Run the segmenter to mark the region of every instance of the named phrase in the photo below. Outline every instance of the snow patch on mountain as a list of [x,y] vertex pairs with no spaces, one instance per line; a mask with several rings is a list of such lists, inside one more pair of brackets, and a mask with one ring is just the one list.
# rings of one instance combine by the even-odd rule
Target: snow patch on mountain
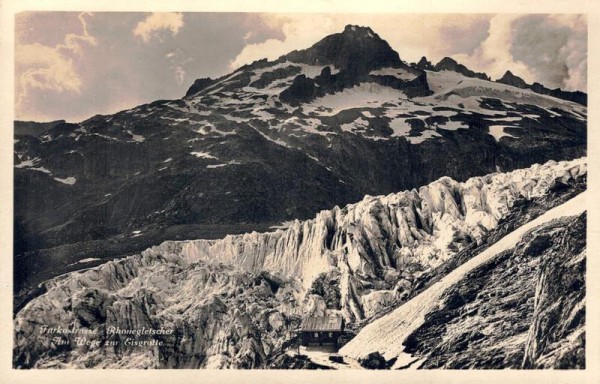
[[[201,91],[203,93],[213,94],[214,93],[221,88],[222,85],[225,84],[232,79],[242,74],[244,72],[240,70],[236,70],[238,71],[235,71],[230,75],[224,79],[206,88]],[[207,91],[211,90],[211,92]]]
[[415,79],[418,75],[407,70],[402,68],[395,68],[388,67],[375,70],[370,72],[369,75],[384,76],[392,76],[404,81],[410,81]]
[[38,166],[41,161],[40,157],[35,157],[35,158],[24,160],[22,160],[19,164],[15,164],[14,168],[23,169],[34,171],[45,173],[51,175],[52,173],[49,169],[43,166]]
[[369,118],[375,118],[375,116],[369,111],[363,111],[360,113],[362,113],[364,117]]
[[125,131],[131,136],[133,141],[136,142],[144,142],[145,140],[145,138],[141,135],[135,134],[130,130]]
[[209,121],[204,121],[203,124],[205,124],[201,127],[193,130],[194,132],[199,134],[203,136],[212,135],[225,136],[232,135],[236,135],[235,131],[223,131],[218,129],[215,125],[208,122]]
[[88,263],[101,260],[102,259],[96,258],[84,258],[86,259],[82,259],[77,262],[79,263]]
[[235,160],[230,160],[229,162],[225,163],[214,164],[208,165],[205,167],[208,169],[212,169],[219,168],[231,165],[238,165],[243,164],[239,161]]
[[396,102],[407,99],[407,96],[401,91],[388,87],[373,83],[362,83],[358,85],[333,94],[327,94],[302,107],[305,113],[310,114],[319,114],[325,116],[333,116],[344,110],[355,108],[368,107],[372,108],[381,107],[384,103]]
[[73,185],[75,184],[77,180],[75,177],[59,178],[55,177],[54,180],[67,185]]
[[441,135],[437,132],[433,130],[427,130],[422,132],[420,136],[411,137],[413,136],[406,137],[411,143],[412,144],[420,144],[426,140],[437,137],[441,137]]
[[33,167],[41,161],[42,160],[38,157],[36,157],[34,158],[25,160],[20,163],[15,165],[14,167],[17,168],[26,168]]
[[263,132],[262,131],[262,130],[250,124],[251,127],[265,139],[278,145],[288,148],[292,148],[289,144],[282,140],[278,138],[274,138],[270,137],[267,133]]
[[265,122],[276,117],[263,109],[257,109],[252,111],[252,114],[257,117],[264,120]]
[[469,127],[466,123],[459,121],[447,121],[447,122],[439,124],[435,124],[437,128],[446,130],[450,130],[454,131],[460,129],[468,129]]
[[389,126],[393,131],[391,137],[407,137],[411,129],[411,125],[406,122],[406,119],[401,119],[395,118],[397,119],[394,119],[389,122]]
[[505,132],[505,128],[519,128],[519,127],[500,125],[490,125],[489,128],[490,135],[494,137],[496,141],[500,142],[498,141],[503,137],[517,138],[517,137]]
[[204,152],[194,151],[195,152],[191,152],[190,154],[198,158],[207,159],[216,159],[218,158],[212,155],[208,152]]
[[350,123],[346,124],[341,124],[340,126],[341,130],[345,132],[356,133],[362,131],[363,131],[368,128],[369,123],[368,121],[361,118],[359,118],[354,121]]
[[433,116],[452,117],[458,115],[458,111],[452,110],[432,110],[431,115]]
[[[500,83],[488,81],[476,78],[470,78],[455,72],[445,70],[440,72],[426,71],[429,88],[434,91],[433,95],[416,99],[432,104],[436,102],[440,105],[456,107],[460,102],[469,110],[484,114],[496,114],[480,106],[482,97],[500,99],[503,103],[510,102],[522,104],[530,104],[549,109],[554,108],[576,111],[583,116],[587,116],[586,107],[576,103],[536,93],[528,89],[523,89]],[[505,104],[507,109],[512,108]]]

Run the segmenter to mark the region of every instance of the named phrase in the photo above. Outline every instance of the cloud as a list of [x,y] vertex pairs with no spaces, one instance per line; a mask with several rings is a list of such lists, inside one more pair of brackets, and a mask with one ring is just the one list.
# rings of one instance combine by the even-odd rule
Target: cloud
[[477,71],[484,71],[494,79],[501,77],[508,70],[516,74],[530,82],[536,77],[533,73],[523,62],[514,59],[510,51],[514,39],[513,34],[512,23],[520,17],[516,15],[496,15],[491,20],[489,25],[488,36],[471,54],[459,54],[453,55],[454,59]]
[[[267,15],[261,15],[262,22],[273,28],[280,30],[283,34],[283,39],[270,38],[262,42],[247,44],[237,56],[230,62],[230,69],[235,69],[243,65],[262,58],[274,59],[295,49],[300,49],[308,47],[318,41],[325,36],[332,33],[338,32],[339,27],[335,22],[333,16],[321,15],[306,15],[302,14],[294,15]],[[248,42],[254,35],[250,32],[245,35],[244,40]]]
[[491,20],[487,38],[472,54],[459,54],[452,57],[477,71],[484,71],[494,79],[501,77],[507,69],[530,83],[539,82],[550,88],[559,87],[570,90],[586,90],[587,74],[587,21],[583,15],[497,15]]
[[186,80],[187,76],[187,72],[185,68],[190,62],[194,61],[185,51],[179,48],[173,50],[166,53],[165,57],[169,63],[169,67],[172,71],[176,82],[179,85],[183,85]]
[[16,47],[16,51],[17,65],[26,68],[18,78],[18,84],[25,95],[30,88],[35,88],[59,91],[70,91],[79,92],[81,84],[80,78],[73,65],[73,60],[65,56],[56,48],[49,47],[36,43]]
[[535,75],[537,80],[551,87],[559,87],[570,90],[581,89],[586,90],[587,72],[587,18],[583,15],[530,15],[513,22],[514,34],[513,44],[511,50],[512,56],[523,62],[531,68]]
[[84,16],[92,14],[81,12],[78,16],[83,32],[79,34],[70,33],[65,36],[63,42],[51,47],[37,43],[29,44],[20,44],[15,47],[15,76],[16,108],[18,113],[27,105],[30,92],[34,89],[79,93],[82,85],[82,81],[76,68],[75,61],[82,56],[84,47],[97,44],[96,39],[89,34]]
[[86,12],[84,13],[80,13],[78,16],[83,31],[83,35],[79,35],[71,33],[66,35],[64,39],[64,43],[57,45],[56,49],[64,51],[69,51],[81,55],[83,46],[82,43],[93,45],[97,44],[96,38],[90,35],[88,31],[87,23],[84,17],[86,15],[93,16],[92,13]]
[[180,29],[184,26],[183,15],[180,13],[153,13],[149,15],[142,21],[137,24],[133,31],[134,35],[141,38],[146,44],[154,37],[160,38],[160,32],[169,31],[174,36],[178,34]]

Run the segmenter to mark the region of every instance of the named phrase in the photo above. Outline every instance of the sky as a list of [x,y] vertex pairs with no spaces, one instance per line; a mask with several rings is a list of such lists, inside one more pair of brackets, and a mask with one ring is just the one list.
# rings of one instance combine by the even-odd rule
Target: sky
[[39,121],[64,120],[77,122],[97,114],[108,114],[160,99],[181,98],[195,79],[205,77],[215,78],[231,72],[240,66],[262,58],[274,59],[295,49],[307,48],[329,34],[341,32],[347,24],[369,26],[408,62],[416,62],[424,55],[434,64],[447,55],[477,72],[485,72],[495,80],[510,70],[530,83],[537,81],[550,88],[587,91],[587,20],[586,15],[508,14],[305,14],[247,13],[150,13],[110,12],[88,13],[66,12],[26,12],[15,15],[15,118],[19,120]]

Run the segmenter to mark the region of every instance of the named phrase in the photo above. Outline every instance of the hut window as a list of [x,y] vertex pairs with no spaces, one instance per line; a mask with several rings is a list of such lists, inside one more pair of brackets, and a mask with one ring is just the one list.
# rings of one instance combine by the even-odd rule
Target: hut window
[[319,337],[318,333],[315,332],[314,335],[315,338],[318,338]]

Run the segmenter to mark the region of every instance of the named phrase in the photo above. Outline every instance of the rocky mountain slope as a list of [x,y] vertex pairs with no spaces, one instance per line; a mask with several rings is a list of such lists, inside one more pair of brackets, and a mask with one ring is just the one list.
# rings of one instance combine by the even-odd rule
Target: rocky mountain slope
[[470,368],[585,368],[585,284],[586,220],[584,195],[579,196],[552,210],[516,231],[452,272],[443,279],[391,313],[367,325],[340,353],[356,357],[367,356],[374,351],[390,360],[388,364],[394,368],[408,367],[465,369]]
[[[445,177],[420,188],[378,197],[368,196],[358,203],[321,212],[312,220],[292,222],[287,229],[273,232],[230,235],[220,240],[167,242],[125,259],[112,261],[95,268],[58,277],[44,284],[45,293],[30,302],[15,315],[14,367],[220,367],[245,368],[264,367],[291,337],[302,316],[332,314],[343,315],[350,324],[370,323],[341,351],[351,356],[362,356],[376,349],[390,359],[401,354],[405,338],[427,322],[411,322],[409,327],[395,327],[379,333],[380,325],[405,321],[407,312],[415,319],[434,310],[447,288],[464,281],[466,274],[505,250],[513,248],[526,231],[553,218],[580,213],[584,194],[571,199],[586,182],[585,158],[571,161],[552,162],[510,172],[472,178],[462,183]],[[563,306],[559,312],[552,304],[563,297],[559,291],[548,291],[546,281],[557,278],[556,270],[580,244],[564,250],[560,258],[553,258],[540,276],[538,303],[533,311],[538,319],[531,328],[524,366],[554,365],[551,351],[563,351],[565,336],[571,334],[572,326],[547,332],[543,316],[563,316],[577,306]],[[491,246],[441,277],[440,282],[428,283],[447,263],[464,257],[470,246],[483,246],[489,241]],[[510,222],[528,221],[544,211],[521,210],[529,204],[548,207],[549,211],[497,241],[495,231]],[[122,329],[166,329],[170,334],[130,336],[114,334],[115,327]],[[425,359],[429,353],[428,340],[411,344]],[[56,329],[78,329],[80,334],[66,333],[50,334],[42,325]],[[580,302],[581,296],[575,289],[565,301]],[[159,343],[141,348],[131,342]],[[76,340],[82,334],[86,335],[87,343]],[[492,285],[504,279],[485,279]],[[378,320],[371,320],[390,310],[394,310]],[[419,311],[407,310],[416,304]],[[515,321],[506,314],[505,322]],[[564,287],[574,286],[565,280]]]
[[56,122],[48,125],[17,124],[15,135],[15,288],[18,293],[33,287],[55,270],[44,265],[63,265],[64,254],[80,254],[81,259],[122,256],[168,239],[219,238],[227,233],[261,229],[284,221],[309,218],[319,210],[356,201],[367,195],[381,195],[424,185],[445,175],[462,182],[468,177],[515,169],[546,161],[578,158],[586,154],[586,106],[510,85],[493,82],[448,58],[433,66],[410,66],[370,28],[347,26],[343,32],[331,35],[306,50],[292,52],[274,61],[259,60],[219,79],[198,79],[181,100],[162,100],[105,116],[98,115],[77,123]]

